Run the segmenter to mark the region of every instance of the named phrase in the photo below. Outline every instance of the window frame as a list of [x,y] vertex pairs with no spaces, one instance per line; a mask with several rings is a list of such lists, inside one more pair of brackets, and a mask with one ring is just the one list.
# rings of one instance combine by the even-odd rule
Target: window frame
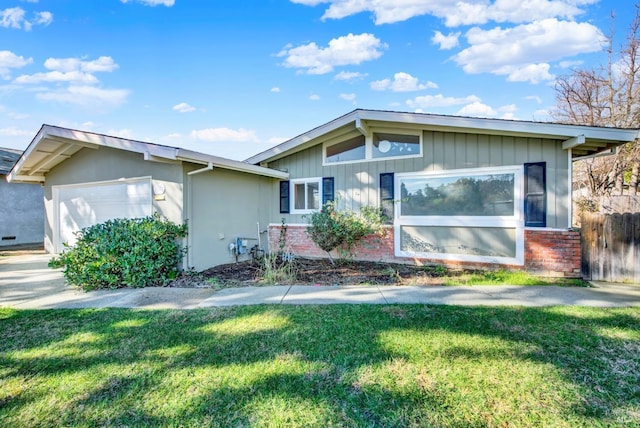
[[[290,181],[290,214],[309,214],[317,211],[322,208],[323,200],[323,177],[310,177],[312,178],[292,179]],[[318,209],[308,208],[307,193],[307,184],[311,183],[314,183],[318,185]],[[295,187],[300,184],[305,184],[305,209],[296,209],[296,194]]]
[[[514,214],[509,216],[451,216],[431,215],[427,216],[409,215],[402,215],[402,199],[395,204],[394,211],[394,243],[395,255],[399,257],[412,257],[473,262],[524,265],[524,165],[509,166],[447,170],[432,172],[395,173],[394,195],[401,195],[401,181],[406,178],[431,177],[464,177],[472,175],[514,174]],[[497,257],[466,254],[418,252],[403,251],[401,247],[401,234],[403,226],[444,226],[478,228],[496,228],[515,229],[515,242],[516,248],[515,257]]]
[[[391,129],[375,129],[367,136],[365,136],[365,154],[364,158],[355,160],[335,162],[331,162],[327,160],[327,148],[344,142],[350,139],[357,137],[357,135],[344,135],[339,138],[334,138],[323,143],[322,148],[322,156],[323,166],[329,166],[350,164],[368,162],[373,162],[405,159],[412,158],[418,158],[423,156],[423,132],[419,130]],[[374,151],[373,140],[375,134],[386,134],[390,135],[418,137],[418,153],[398,156],[386,156],[374,157],[373,153]]]

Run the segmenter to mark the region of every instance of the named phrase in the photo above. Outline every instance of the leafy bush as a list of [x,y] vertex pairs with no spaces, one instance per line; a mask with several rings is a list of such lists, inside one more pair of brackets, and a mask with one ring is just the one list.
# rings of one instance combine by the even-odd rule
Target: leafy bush
[[179,265],[185,252],[179,240],[187,235],[187,225],[178,225],[162,219],[156,214],[149,217],[133,219],[117,219],[85,228],[77,232],[78,240],[75,246],[66,248],[60,255],[49,262],[50,267],[64,267],[63,273],[68,283],[80,286],[86,291],[95,289],[110,288],[157,286],[166,285],[169,281],[177,276]]
[[330,252],[338,247],[350,255],[357,242],[366,236],[376,234],[381,236],[385,234],[384,222],[385,218],[379,208],[368,206],[362,207],[358,213],[350,210],[336,211],[335,202],[327,202],[320,211],[315,212],[310,215],[310,224],[307,228],[307,234],[318,247],[327,252],[333,264],[333,259]]

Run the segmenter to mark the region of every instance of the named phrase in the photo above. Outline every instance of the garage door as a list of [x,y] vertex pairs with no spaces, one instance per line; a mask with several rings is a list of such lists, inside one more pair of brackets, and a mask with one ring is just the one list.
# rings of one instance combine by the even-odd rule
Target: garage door
[[151,179],[147,178],[123,180],[67,186],[53,186],[53,193],[54,203],[56,207],[57,226],[55,247],[57,252],[61,252],[64,248],[63,243],[74,245],[76,241],[75,233],[83,228],[117,218],[137,218],[152,215],[152,202]]

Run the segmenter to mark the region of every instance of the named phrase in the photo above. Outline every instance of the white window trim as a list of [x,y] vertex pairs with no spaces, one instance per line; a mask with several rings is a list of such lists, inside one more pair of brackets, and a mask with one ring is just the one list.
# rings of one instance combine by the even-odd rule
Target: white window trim
[[[413,257],[438,260],[488,263],[495,264],[524,265],[524,170],[524,166],[508,166],[504,167],[478,168],[449,170],[434,172],[423,172],[401,173],[395,175],[394,191],[396,195],[401,195],[401,188],[400,183],[403,178],[423,177],[443,177],[508,173],[514,173],[514,215],[489,217],[479,216],[401,216],[401,200],[394,201],[394,248],[396,257]],[[486,227],[515,229],[516,243],[516,257],[499,257],[446,253],[410,252],[401,250],[401,226],[427,226]]]
[[[314,209],[295,209],[295,184],[305,183],[305,184],[314,182],[318,183],[319,199],[319,207],[323,206],[322,205],[322,197],[323,193],[322,182],[322,177],[311,177],[313,178],[295,179],[290,180],[290,214],[308,214],[319,211]],[[305,197],[306,199],[306,190],[305,192]],[[307,205],[305,200],[305,207]]]
[[[381,129],[373,131],[370,136],[365,136],[365,157],[361,159],[347,161],[333,162],[327,161],[327,148],[344,141],[349,138],[343,137],[338,140],[334,139],[324,142],[322,148],[323,166],[328,166],[350,164],[368,162],[373,162],[405,159],[410,158],[417,158],[423,156],[423,132],[412,132],[405,130],[401,131],[395,130],[387,130]],[[397,156],[373,157],[373,134],[379,134],[377,133],[413,136],[419,137],[419,149],[418,153],[409,155]]]

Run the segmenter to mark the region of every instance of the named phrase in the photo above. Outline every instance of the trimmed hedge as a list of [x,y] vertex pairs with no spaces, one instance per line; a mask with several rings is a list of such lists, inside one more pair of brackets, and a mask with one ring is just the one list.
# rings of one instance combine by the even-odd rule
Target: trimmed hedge
[[66,248],[60,255],[49,262],[50,267],[64,267],[63,273],[67,282],[78,286],[87,291],[97,289],[109,289],[129,287],[136,288],[148,286],[163,286],[176,277],[185,251],[180,242],[187,234],[187,224],[179,225],[161,219],[159,214],[143,218],[111,220],[85,228],[77,232],[78,240],[75,246]]

